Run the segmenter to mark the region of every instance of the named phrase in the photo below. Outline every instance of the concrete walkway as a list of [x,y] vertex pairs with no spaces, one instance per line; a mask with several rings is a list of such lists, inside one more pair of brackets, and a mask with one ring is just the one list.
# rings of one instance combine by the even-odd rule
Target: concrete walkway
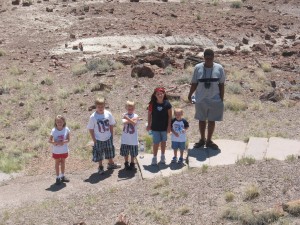
[[[188,154],[183,157],[188,160],[183,166],[176,163],[170,163],[173,156],[173,150],[166,150],[166,164],[159,164],[156,166],[151,165],[152,154],[144,154],[144,158],[139,157],[137,159],[143,179],[153,178],[159,176],[169,176],[176,173],[181,173],[188,168],[200,168],[205,164],[211,166],[226,165],[235,164],[237,160],[247,156],[257,160],[270,159],[285,160],[287,157],[292,155],[297,157],[300,156],[300,141],[280,138],[276,137],[266,138],[251,137],[247,143],[241,141],[225,140],[215,140],[215,143],[219,146],[219,150],[215,150],[208,148],[193,148],[194,143],[189,144]],[[158,162],[161,156],[158,155]]]

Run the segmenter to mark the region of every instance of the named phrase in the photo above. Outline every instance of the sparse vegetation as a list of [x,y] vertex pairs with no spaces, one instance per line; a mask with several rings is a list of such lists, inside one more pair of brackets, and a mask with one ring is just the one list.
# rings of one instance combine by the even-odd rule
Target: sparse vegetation
[[197,20],[201,20],[201,15],[199,13],[196,18]]
[[245,192],[245,196],[244,199],[246,201],[254,200],[253,199],[258,197],[260,194],[258,187],[256,185],[252,184],[253,185],[248,186]]
[[236,164],[241,165],[250,165],[255,163],[256,162],[255,158],[247,156],[245,156],[241,158],[236,161]]
[[186,77],[182,77],[175,81],[177,85],[178,84],[181,85],[185,84],[189,84],[190,82],[190,77],[188,76],[184,76]]
[[153,187],[154,189],[158,189],[169,185],[169,178],[167,177],[161,177],[163,178],[159,178],[155,183]]
[[184,215],[190,212],[190,208],[186,206],[182,206],[178,208],[177,211],[178,211],[180,215]]
[[233,192],[229,191],[225,193],[225,201],[228,202],[232,202],[234,200],[235,196]]
[[152,136],[147,134],[148,135],[144,135],[143,138],[142,138],[145,143],[146,151],[146,153],[152,153],[152,151],[153,141]]
[[204,173],[206,173],[208,171],[208,167],[209,167],[207,164],[203,164],[201,168],[201,172]]
[[24,71],[20,69],[16,66],[13,66],[9,69],[9,73],[12,75],[20,75],[24,73]]
[[231,4],[231,8],[241,8],[242,4],[242,2],[240,1],[233,1]]
[[264,72],[271,72],[272,69],[271,64],[267,63],[261,63],[261,67]]
[[6,54],[6,52],[4,50],[0,49],[0,57],[7,55]]
[[235,96],[230,96],[230,97],[225,99],[225,110],[228,110],[236,112],[241,111],[243,111],[247,109],[247,103],[242,100],[239,98]]
[[297,157],[294,155],[288,155],[285,160],[288,162],[293,162],[297,160]]
[[241,85],[234,82],[235,83],[231,82],[228,82],[230,83],[227,83],[225,87],[226,87],[226,93],[229,92],[227,93],[236,94],[241,94],[242,90],[242,89]]
[[72,71],[73,75],[77,75],[78,76],[84,74],[88,72],[88,69],[85,64],[77,64],[72,66]]
[[174,68],[171,66],[169,66],[165,68],[165,71],[166,75],[172,75],[174,71]]

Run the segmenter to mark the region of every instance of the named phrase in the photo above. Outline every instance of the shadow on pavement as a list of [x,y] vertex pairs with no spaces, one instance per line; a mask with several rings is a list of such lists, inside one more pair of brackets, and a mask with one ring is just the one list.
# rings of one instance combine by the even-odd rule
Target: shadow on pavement
[[61,190],[66,187],[66,184],[64,183],[60,183],[62,184],[56,185],[55,183],[53,184],[48,188],[44,190],[54,192],[56,192]]
[[158,173],[160,170],[158,165],[143,165],[144,169],[145,170],[146,170],[152,173]]
[[126,180],[124,179],[130,179],[134,177],[135,177],[136,173],[137,173],[137,169],[131,170],[127,170],[124,168],[118,171],[118,178]]
[[95,184],[110,177],[112,175],[113,171],[114,170],[107,170],[103,173],[105,174],[100,174],[96,172],[96,173],[91,174],[90,177],[85,180],[84,181],[84,182],[88,182],[92,184]]
[[188,154],[189,158],[190,157],[196,158],[197,161],[203,162],[208,158],[213,157],[221,153],[221,150],[219,149],[217,150],[209,148],[192,148],[194,149],[189,149]]
[[181,163],[170,163],[169,166],[171,170],[179,170],[186,166],[185,164]]

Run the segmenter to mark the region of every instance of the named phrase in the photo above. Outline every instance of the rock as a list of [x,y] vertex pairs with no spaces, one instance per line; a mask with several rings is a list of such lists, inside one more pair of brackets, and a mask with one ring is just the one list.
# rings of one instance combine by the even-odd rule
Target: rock
[[25,105],[24,102],[19,102],[19,106],[22,107]]
[[130,2],[139,2],[139,0],[130,0]]
[[278,31],[279,27],[276,25],[270,25],[269,24],[268,29],[270,32],[274,32]]
[[91,92],[100,91],[107,90],[111,90],[112,87],[109,85],[102,83],[100,83],[96,85],[91,89]]
[[274,90],[268,93],[266,93],[260,96],[260,100],[267,101],[278,102],[284,99],[284,94],[281,90],[277,89],[274,89]]
[[170,51],[172,51],[176,53],[182,53],[186,50],[182,47],[176,46],[178,47],[172,47],[171,46]]
[[[294,200],[296,201],[292,201],[285,203],[282,204],[282,207],[284,211],[294,216],[299,216],[300,214],[300,200]],[[296,210],[297,209],[299,210]]]
[[78,50],[78,46],[77,45],[73,45],[72,48],[74,50]]
[[267,33],[266,35],[265,33],[265,40],[271,40],[271,35]]
[[217,47],[220,48],[224,48],[224,44],[222,40],[221,42],[220,39],[217,44]]
[[162,29],[158,29],[155,34],[162,34],[163,33]]
[[90,9],[88,5],[85,5],[83,9],[85,13],[86,12],[89,12]]
[[252,48],[251,46],[253,52],[254,51],[260,51],[264,53],[267,51],[266,45],[264,44],[253,44]]
[[120,62],[125,65],[131,65],[133,63],[134,59],[134,58],[135,57],[131,56],[121,55],[123,56],[118,56],[116,59],[116,61]]
[[163,46],[159,46],[158,48],[158,52],[163,52],[164,47]]
[[67,42],[66,44],[65,42],[65,48],[69,47],[68,46]]
[[131,74],[131,77],[144,77],[153,78],[155,74],[154,69],[152,68],[150,64],[140,64],[142,65],[137,65],[133,67]]
[[31,5],[32,5],[32,1],[26,0],[25,1],[23,0],[22,5],[22,6],[27,7]]
[[45,85],[46,81],[45,83],[45,80],[42,80],[40,84],[43,85]]
[[46,8],[46,12],[53,12],[53,8],[47,7]]
[[83,51],[83,46],[82,42],[80,42],[78,48],[79,46],[80,51]]
[[299,101],[300,99],[300,93],[292,93],[289,98],[291,100]]
[[290,50],[286,50],[282,52],[282,56],[287,57],[289,57],[295,54],[297,54],[297,51]]
[[154,51],[149,53],[143,54],[141,54],[136,56],[137,60],[137,62],[136,64],[150,63],[152,65],[156,65],[161,68],[165,68],[171,63],[171,59],[165,53],[157,52],[159,51]]
[[242,39],[242,43],[244,44],[248,44],[249,43],[249,39],[245,37]]
[[166,34],[164,35],[167,37],[172,36],[172,31],[171,30],[167,30]]
[[93,105],[89,107],[88,106],[88,111],[91,111],[96,109],[96,107],[97,106]]
[[296,38],[296,34],[291,34],[293,35],[288,35],[284,38],[286,39],[290,39],[295,40]]
[[75,34],[70,34],[70,38],[73,39],[77,38],[76,37]]
[[246,6],[244,7],[249,10],[253,10],[253,6],[248,5]]
[[[177,18],[178,16],[176,14],[172,13],[171,12],[171,17]],[[165,1],[167,2],[168,0]]]
[[272,81],[274,80],[270,81],[272,87],[275,88],[276,88],[276,81]]
[[111,14],[115,13],[114,12],[114,8],[112,8],[107,11]]
[[182,97],[178,94],[170,93],[168,93],[166,94],[169,100],[180,100],[181,98]]
[[185,59],[184,66],[185,69],[189,67],[190,66],[194,67],[195,65],[204,61],[203,58],[198,57],[194,56],[189,56]]
[[20,0],[13,0],[12,3],[12,5],[19,5],[20,4]]

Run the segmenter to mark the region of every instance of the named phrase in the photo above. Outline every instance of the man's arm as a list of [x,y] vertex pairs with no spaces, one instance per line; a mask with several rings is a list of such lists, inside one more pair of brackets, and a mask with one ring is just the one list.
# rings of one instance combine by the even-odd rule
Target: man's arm
[[220,97],[223,102],[224,100],[224,91],[225,87],[224,89],[224,83],[220,83],[219,85]]
[[196,89],[198,85],[198,83],[192,83],[190,89],[190,93],[189,91],[188,98],[189,102],[192,102],[192,99],[191,98]]

